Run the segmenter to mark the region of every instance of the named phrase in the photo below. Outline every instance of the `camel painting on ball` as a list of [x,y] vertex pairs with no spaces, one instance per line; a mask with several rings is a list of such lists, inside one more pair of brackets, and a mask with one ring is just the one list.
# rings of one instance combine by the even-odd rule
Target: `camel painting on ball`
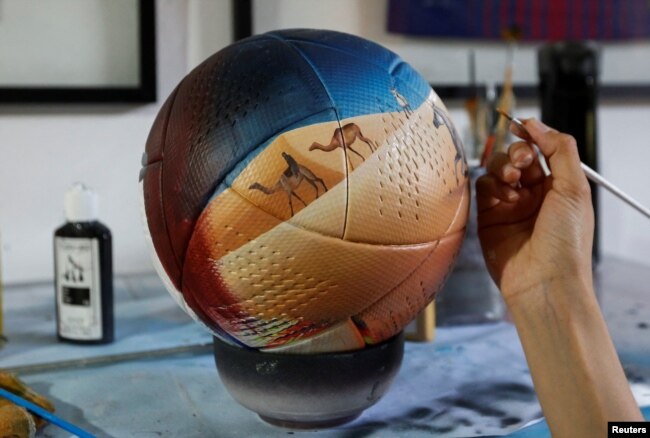
[[397,102],[400,106],[408,118],[412,115],[412,110],[408,101],[403,95],[398,92],[396,88],[395,89],[394,87],[390,89],[391,94],[394,96]]
[[315,142],[309,147],[309,151],[318,150],[329,152],[339,148],[343,149],[345,151],[352,170],[355,169],[350,158],[347,153],[348,150],[360,157],[365,162],[365,157],[356,150],[352,148],[352,144],[358,139],[367,144],[371,150],[371,154],[375,151],[376,147],[373,145],[373,141],[363,135],[358,125],[354,123],[348,123],[342,127],[336,128],[331,139],[329,144],[325,145]]
[[296,197],[306,208],[306,202],[295,192],[302,182],[305,181],[315,188],[317,199],[319,196],[319,188],[317,183],[321,184],[325,192],[328,190],[323,180],[315,175],[310,169],[305,166],[301,165],[288,153],[282,152],[282,156],[287,163],[287,167],[273,186],[269,187],[263,185],[258,182],[255,182],[249,186],[249,190],[257,190],[269,195],[283,190],[287,195],[291,216],[295,215],[292,202],[292,197]]

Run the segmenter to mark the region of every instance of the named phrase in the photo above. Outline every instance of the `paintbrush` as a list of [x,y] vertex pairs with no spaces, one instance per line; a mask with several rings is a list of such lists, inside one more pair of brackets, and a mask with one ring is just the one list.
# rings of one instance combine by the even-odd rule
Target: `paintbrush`
[[92,434],[66,421],[52,413],[29,401],[15,394],[4,389],[0,388],[0,396],[7,399],[17,405],[24,408],[45,420],[75,435],[80,438],[96,438]]
[[[513,75],[515,43],[511,42],[508,49],[507,59],[503,85],[499,99],[498,106],[505,109],[507,111],[511,111],[514,105]],[[491,155],[496,152],[499,152],[505,149],[508,132],[507,124],[503,124],[499,119],[496,125],[494,143],[489,155]]]
[[469,68],[470,90],[470,95],[465,102],[465,108],[468,114],[470,124],[471,138],[472,141],[470,147],[469,155],[473,158],[478,155],[479,139],[479,124],[478,120],[479,114],[480,100],[478,94],[478,88],[476,84],[475,52],[472,49],[469,54]]
[[[650,210],[635,200],[609,181],[603,177],[597,172],[585,164],[581,162],[581,167],[585,174],[589,180],[606,189],[635,209],[650,219]],[[507,119],[516,126],[517,135],[527,141],[532,142],[532,138],[525,127],[524,123],[501,109],[497,108],[496,111]]]
[[[515,99],[513,84],[514,60],[517,43],[522,34],[521,29],[516,24],[503,29],[501,33],[503,40],[507,42],[506,60],[503,85],[498,100],[498,108],[504,108],[508,113],[514,107]],[[480,159],[481,166],[485,166],[490,157],[495,153],[504,150],[508,132],[507,124],[501,119],[496,116],[494,126],[490,126],[488,135]]]
[[[517,48],[517,44],[521,37],[522,33],[521,29],[518,25],[515,24],[503,29],[501,33],[503,40],[508,43],[506,55],[506,64],[504,74],[504,80],[503,85],[499,99],[498,107],[503,109],[507,112],[511,112],[514,107],[516,98],[514,92],[513,82],[515,53]],[[501,124],[499,119],[496,127],[494,143],[492,147],[492,153],[501,151],[505,149],[508,133],[508,128],[506,124]]]

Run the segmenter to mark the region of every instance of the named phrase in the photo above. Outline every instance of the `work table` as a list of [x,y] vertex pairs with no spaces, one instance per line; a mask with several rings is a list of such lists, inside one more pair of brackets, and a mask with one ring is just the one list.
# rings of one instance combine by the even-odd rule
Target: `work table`
[[[36,390],[54,402],[58,415],[98,436],[119,437],[266,437],[294,435],[355,438],[368,437],[459,437],[505,435],[516,437],[550,437],[542,416],[515,328],[509,322],[438,328],[433,344],[407,342],[401,370],[384,398],[351,423],[329,430],[303,432],[277,428],[266,424],[231,398],[219,380],[212,355],[211,336],[182,312],[154,274],[119,277],[115,279],[116,342],[105,346],[79,346],[58,342],[55,333],[53,285],[49,284],[17,285],[5,289],[5,331],[9,341],[0,352],[0,368],[12,370]],[[596,283],[602,308],[637,401],[644,407],[650,407],[650,269],[646,266],[606,257],[597,270]],[[50,437],[69,437],[69,433],[50,425],[41,434]],[[527,423],[535,421],[534,425],[521,429]],[[650,410],[646,408],[643,412],[648,419]]]

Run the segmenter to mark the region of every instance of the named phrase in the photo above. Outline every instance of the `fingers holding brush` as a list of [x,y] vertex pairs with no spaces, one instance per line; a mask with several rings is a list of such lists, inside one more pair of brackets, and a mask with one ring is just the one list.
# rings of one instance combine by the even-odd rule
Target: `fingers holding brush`
[[590,192],[587,179],[582,169],[576,141],[572,136],[557,131],[547,126],[535,119],[530,119],[525,122],[525,128],[544,156],[553,176],[553,188],[564,195],[571,197],[582,198]]
[[519,188],[543,182],[544,178],[544,174],[538,160],[536,152],[533,146],[526,142],[521,141],[512,144],[509,148],[507,153],[498,152],[493,154],[486,167],[488,172],[493,175],[501,182],[509,185],[514,188]]
[[509,148],[508,155],[513,167],[519,170],[521,174],[519,181],[522,187],[542,183],[545,177],[544,172],[539,162],[537,154],[534,147],[529,143],[524,141],[520,141],[512,144]]
[[508,154],[501,152],[494,152],[491,156],[486,166],[486,174],[482,176],[477,180],[476,185],[478,212],[484,211],[501,203],[513,203],[519,200],[520,195],[516,188],[520,186],[521,170],[515,166]]
[[508,154],[501,152],[494,152],[490,158],[487,165],[487,172],[492,175],[493,175],[501,182],[506,184],[515,185],[518,183],[522,172],[515,166]]
[[490,210],[489,214],[483,216],[483,226],[501,221],[514,221],[531,214],[539,205],[539,196],[544,178],[544,174],[539,164],[536,153],[532,145],[522,141],[511,144],[508,153],[498,152],[493,153],[486,167],[487,173],[477,180],[476,186],[478,213],[485,213]]
[[477,201],[478,213],[482,212],[502,203],[502,202],[509,203],[515,202],[519,199],[519,195],[517,191],[509,185],[502,182],[495,176],[491,174],[486,174],[477,179],[476,184]]
[[511,144],[508,150],[508,156],[513,166],[518,169],[524,169],[528,168],[532,164],[536,157],[536,154],[532,146],[529,143],[522,141]]

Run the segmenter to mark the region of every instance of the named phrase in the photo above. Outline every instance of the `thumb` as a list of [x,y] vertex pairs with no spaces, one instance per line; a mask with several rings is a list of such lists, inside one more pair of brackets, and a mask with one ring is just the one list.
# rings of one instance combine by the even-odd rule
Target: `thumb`
[[581,168],[581,163],[575,139],[570,135],[556,131],[536,119],[527,119],[524,124],[532,140],[539,148],[546,159],[555,180],[559,179],[564,181],[569,184],[571,189],[584,189],[588,184],[587,180]]

